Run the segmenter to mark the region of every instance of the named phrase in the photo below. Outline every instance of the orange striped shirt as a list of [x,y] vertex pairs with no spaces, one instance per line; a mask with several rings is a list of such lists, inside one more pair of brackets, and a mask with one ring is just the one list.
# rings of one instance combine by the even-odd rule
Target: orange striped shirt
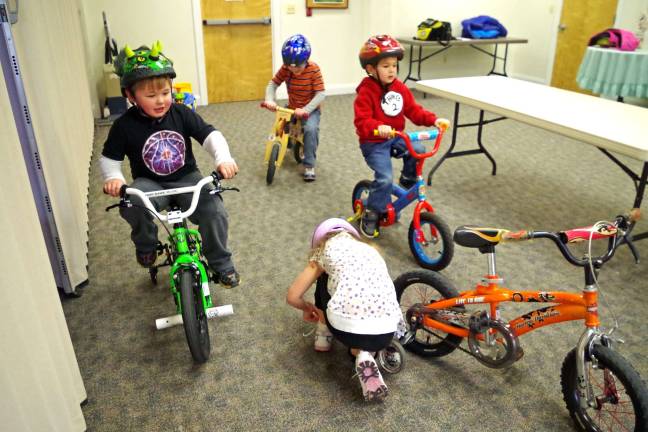
[[312,61],[308,61],[306,67],[302,73],[297,76],[292,74],[284,64],[271,80],[278,86],[285,81],[287,86],[288,98],[288,107],[292,109],[302,108],[309,103],[317,92],[321,92],[325,90],[323,79],[319,66]]

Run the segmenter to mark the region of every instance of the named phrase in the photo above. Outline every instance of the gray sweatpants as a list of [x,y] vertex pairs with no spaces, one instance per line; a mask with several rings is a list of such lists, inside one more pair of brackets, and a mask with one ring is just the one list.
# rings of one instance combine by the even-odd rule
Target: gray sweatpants
[[[231,258],[231,252],[227,249],[228,215],[220,195],[209,195],[207,186],[202,189],[196,210],[188,219],[198,226],[202,241],[203,252],[212,271],[222,272],[234,267]],[[158,241],[157,233],[158,229],[157,225],[153,222],[154,216],[147,210],[134,206],[130,208],[120,208],[120,214],[131,226],[131,238],[137,251],[148,252],[154,250]],[[142,177],[136,178],[130,186],[147,192],[195,185],[203,177],[199,172],[195,171],[178,180],[169,182],[157,181]],[[151,198],[151,202],[158,211],[167,209],[172,202],[178,205],[184,210],[190,207],[192,193],[184,194]],[[131,202],[135,205],[144,206],[137,196],[131,196]]]

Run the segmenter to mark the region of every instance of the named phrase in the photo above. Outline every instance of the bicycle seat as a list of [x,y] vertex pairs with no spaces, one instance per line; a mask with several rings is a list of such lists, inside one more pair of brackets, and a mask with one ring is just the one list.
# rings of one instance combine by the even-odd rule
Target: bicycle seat
[[508,230],[495,228],[488,228],[472,226],[460,226],[455,230],[453,238],[458,245],[471,248],[482,248],[496,245],[502,241],[502,234],[508,232]]

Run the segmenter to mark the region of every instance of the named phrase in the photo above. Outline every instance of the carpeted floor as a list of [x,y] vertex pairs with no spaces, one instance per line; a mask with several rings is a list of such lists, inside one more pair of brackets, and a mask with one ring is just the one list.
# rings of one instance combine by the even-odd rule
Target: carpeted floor
[[[175,312],[163,271],[158,286],[151,285],[147,272],[136,264],[127,226],[116,212],[106,213],[103,209],[116,201],[102,193],[96,162],[109,129],[97,127],[90,186],[89,284],[81,298],[64,301],[64,309],[89,399],[83,410],[90,431],[336,430],[517,431],[521,430],[552,431],[572,429],[560,390],[560,367],[565,354],[577,343],[583,324],[571,323],[544,328],[520,338],[526,355],[506,371],[490,369],[458,351],[440,359],[426,360],[408,353],[402,373],[385,377],[391,393],[385,403],[365,404],[345,348],[337,343],[329,354],[314,353],[309,325],[301,321],[301,314],[284,303],[286,289],[306,262],[311,232],[316,223],[326,217],[351,215],[351,191],[358,180],[372,177],[359,151],[353,126],[352,95],[328,97],[323,108],[316,183],[303,183],[294,160],[287,157],[272,186],[265,184],[264,143],[274,117],[255,102],[221,104],[198,108],[201,115],[223,132],[242,171],[231,183],[242,190],[224,195],[230,218],[230,244],[243,284],[230,292],[212,284],[211,289],[219,304],[233,304],[235,315],[210,322],[212,352],[209,362],[194,367],[181,326],[156,332],[153,320]],[[635,191],[629,178],[594,147],[510,120],[488,125],[483,140],[499,164],[496,177],[484,155],[447,160],[437,173],[427,197],[452,229],[461,224],[482,224],[512,229],[558,230],[588,225],[630,209]],[[627,342],[618,348],[644,377],[648,377],[647,343],[643,334],[648,316],[648,241],[636,243],[644,261],[637,266],[625,246],[602,271],[600,281],[606,303],[600,308],[604,326],[611,326],[611,309],[618,316],[621,328],[617,333]],[[552,243],[543,240],[498,246],[498,269],[509,288],[578,291],[583,287],[582,271],[567,263]],[[393,277],[417,267],[407,247],[410,207],[397,225],[386,229],[375,244],[384,256]],[[453,261],[443,273],[461,289],[471,288],[487,270],[485,258],[475,250],[457,247]],[[448,118],[454,110],[451,101],[417,96],[422,105]],[[473,147],[476,131],[459,130],[459,148]],[[504,304],[502,314],[510,318],[530,309]],[[205,174],[211,169],[207,154],[196,148],[200,166]],[[465,107],[461,119],[475,120],[478,112]],[[640,220],[636,232],[646,231],[648,223]],[[641,163],[624,159],[636,171]]]

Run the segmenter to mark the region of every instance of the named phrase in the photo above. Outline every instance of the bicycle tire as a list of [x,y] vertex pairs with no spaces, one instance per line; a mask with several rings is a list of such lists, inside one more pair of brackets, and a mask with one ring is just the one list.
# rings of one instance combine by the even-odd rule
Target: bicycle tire
[[[397,298],[402,310],[405,314],[411,305],[417,303],[429,304],[441,299],[457,297],[459,293],[445,277],[438,273],[430,271],[411,271],[400,275],[394,282]],[[446,335],[437,337],[423,330],[419,330],[415,336],[403,348],[423,357],[442,357],[454,351],[464,338],[456,335],[444,333],[439,330],[433,329],[436,335]],[[419,301],[409,301],[410,295],[405,292],[415,284],[425,285],[438,294],[439,298],[433,298],[431,293],[422,294],[422,289],[414,289],[410,292],[420,294],[414,298]],[[457,308],[464,310],[463,306]],[[407,319],[405,324],[409,326]]]
[[268,185],[272,184],[274,177],[276,169],[276,164],[278,156],[280,150],[280,146],[277,142],[273,146],[268,162],[266,181]]
[[443,219],[434,213],[426,212],[421,212],[420,217],[421,228],[425,234],[426,230],[425,225],[428,225],[430,238],[426,234],[426,239],[436,246],[440,240],[440,251],[430,251],[426,250],[428,246],[424,245],[417,241],[416,232],[413,221],[410,224],[408,236],[410,250],[418,264],[422,267],[430,270],[439,271],[447,267],[451,262],[454,252],[454,245],[450,229]]
[[202,297],[198,294],[201,287],[193,269],[184,269],[180,270],[179,281],[181,297],[183,323],[186,337],[192,357],[196,363],[204,363],[208,360],[210,353],[210,343],[208,321],[202,302]]
[[369,193],[372,182],[369,180],[362,180],[357,183],[354,187],[352,194],[352,210],[355,214],[356,211],[355,204],[357,200],[362,201],[363,211],[366,207],[366,203]]
[[293,153],[295,160],[298,164],[302,163],[302,162],[304,158],[304,149],[303,144],[291,138],[291,139],[293,143]]
[[403,370],[405,363],[405,354],[404,349],[400,343],[397,340],[393,339],[388,346],[379,351],[378,352],[375,359],[378,366],[385,372],[391,374],[396,374]]
[[[583,431],[599,431],[616,430],[607,428],[610,424],[618,426],[620,430],[633,430],[637,432],[648,432],[648,389],[639,375],[625,358],[611,348],[601,345],[594,345],[592,352],[598,363],[597,370],[592,367],[591,356],[587,353],[586,362],[586,368],[595,397],[600,406],[587,409],[581,409],[577,386],[576,349],[572,349],[566,356],[561,367],[561,386],[564,400],[570,415],[577,429]],[[608,393],[604,399],[599,393],[603,391],[610,391],[613,385],[618,391],[620,383],[624,387],[625,392],[617,392],[619,399]],[[601,377],[597,379],[593,376],[595,371],[602,371],[606,376],[607,382]],[[626,416],[631,407],[634,415]],[[607,424],[603,419],[607,413]]]

